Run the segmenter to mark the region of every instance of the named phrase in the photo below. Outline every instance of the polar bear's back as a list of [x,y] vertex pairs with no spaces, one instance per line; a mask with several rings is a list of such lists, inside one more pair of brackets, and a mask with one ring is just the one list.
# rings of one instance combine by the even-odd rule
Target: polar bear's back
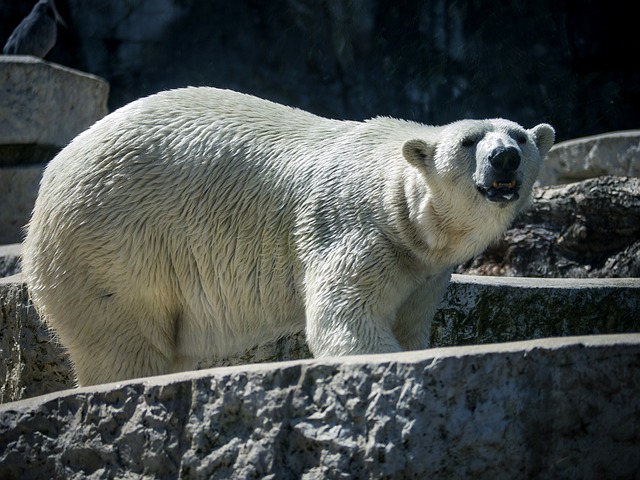
[[[183,224],[180,233],[188,233],[192,226],[201,237],[203,225],[223,209],[235,207],[246,220],[249,207],[276,209],[281,219],[283,208],[295,209],[316,191],[326,193],[328,182],[357,183],[359,178],[389,172],[391,164],[407,134],[402,127],[424,131],[424,126],[388,119],[376,119],[366,122],[352,122],[327,119],[299,110],[240,93],[212,88],[188,88],[164,92],[138,100],[112,113],[73,140],[49,165],[44,174],[36,210],[60,221],[115,229],[127,222],[143,222],[150,217],[167,227]],[[375,155],[378,145],[397,151],[392,155]],[[399,135],[395,144],[389,136]]]
[[[263,200],[279,198],[277,209],[291,204],[298,196],[291,193],[301,181],[300,174],[305,173],[312,179],[311,171],[319,163],[308,157],[319,148],[306,145],[310,128],[321,129],[325,125],[328,133],[318,135],[330,143],[345,123],[320,118],[308,113],[238,93],[208,88],[191,88],[165,92],[139,100],[116,111],[74,139],[48,166],[43,177],[31,230],[45,218],[58,224],[73,224],[73,236],[85,228],[94,232],[102,229],[113,231],[134,223],[153,223],[178,235],[194,234],[201,238],[206,223],[221,215],[221,210],[233,208],[246,214],[251,204],[257,209],[277,207]],[[286,132],[285,138],[278,132]]]

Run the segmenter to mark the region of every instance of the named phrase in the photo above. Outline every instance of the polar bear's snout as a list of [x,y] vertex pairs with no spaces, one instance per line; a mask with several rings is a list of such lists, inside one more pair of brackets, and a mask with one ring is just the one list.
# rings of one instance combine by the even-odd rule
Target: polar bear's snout
[[522,183],[522,174],[521,170],[522,154],[518,144],[512,137],[501,132],[494,132],[489,134],[479,143],[476,155],[477,161],[477,169],[474,175],[478,191],[490,201],[505,204],[517,201],[520,197],[519,190]]
[[520,164],[520,152],[514,147],[506,147],[500,146],[491,152],[488,159],[489,162],[494,171],[499,175],[512,175],[518,168]]
[[488,157],[488,162],[490,166],[489,174],[486,182],[486,186],[480,187],[486,190],[484,193],[488,200],[495,202],[510,202],[517,201],[519,197],[518,191],[521,183],[517,178],[517,174],[521,159],[520,152],[517,148],[510,146],[507,147],[499,146],[490,153]]

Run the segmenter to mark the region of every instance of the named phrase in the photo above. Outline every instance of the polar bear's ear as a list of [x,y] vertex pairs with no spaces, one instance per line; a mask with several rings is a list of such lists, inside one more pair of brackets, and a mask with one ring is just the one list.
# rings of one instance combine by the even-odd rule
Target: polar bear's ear
[[434,168],[435,146],[419,139],[412,139],[404,143],[402,151],[405,158],[408,162],[421,170],[425,171],[428,173]]
[[530,130],[535,140],[536,145],[540,153],[541,159],[544,159],[551,148],[554,142],[555,138],[555,130],[550,125],[546,124],[540,124]]

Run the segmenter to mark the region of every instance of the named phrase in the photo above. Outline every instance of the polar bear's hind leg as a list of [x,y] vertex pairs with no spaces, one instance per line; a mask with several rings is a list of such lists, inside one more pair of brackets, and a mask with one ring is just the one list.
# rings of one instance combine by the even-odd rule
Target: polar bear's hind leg
[[[140,304],[133,308],[127,304],[127,300],[111,295],[95,300],[85,309],[73,308],[64,312],[64,316],[50,318],[73,359],[79,386],[113,382],[123,379],[143,377],[169,373],[174,370],[175,332],[177,319],[168,312],[162,312],[158,309],[141,308]],[[60,325],[55,318],[75,319],[76,325]]]

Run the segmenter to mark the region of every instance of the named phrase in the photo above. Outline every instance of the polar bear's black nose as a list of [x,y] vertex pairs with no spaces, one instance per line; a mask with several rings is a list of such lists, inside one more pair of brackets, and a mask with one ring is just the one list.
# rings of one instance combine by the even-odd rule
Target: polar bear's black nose
[[507,173],[514,172],[520,166],[520,155],[518,150],[513,147],[499,147],[493,150],[489,156],[489,163],[497,173]]

